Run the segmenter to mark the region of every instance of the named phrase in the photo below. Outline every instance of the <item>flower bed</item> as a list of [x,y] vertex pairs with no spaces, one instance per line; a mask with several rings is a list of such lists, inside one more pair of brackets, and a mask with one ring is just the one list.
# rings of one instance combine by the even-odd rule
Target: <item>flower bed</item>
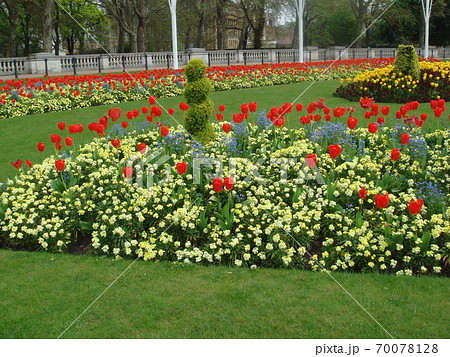
[[[90,250],[98,254],[110,254],[116,257],[140,257],[146,260],[169,260],[191,263],[240,265],[251,267],[287,267],[365,272],[370,271],[404,274],[447,274],[450,245],[450,164],[448,158],[450,143],[449,128],[426,134],[401,122],[392,128],[382,126],[350,129],[338,123],[305,120],[302,129],[290,130],[284,126],[291,108],[287,105],[259,115],[255,126],[246,121],[249,108],[256,111],[256,103],[242,106],[242,113],[235,114],[233,123],[216,123],[217,138],[205,147],[190,138],[182,127],[169,128],[158,123],[145,123],[131,131],[125,131],[120,124],[114,125],[107,134],[77,151],[46,159],[43,164],[24,169],[16,180],[8,181],[0,190],[0,238],[6,245],[27,249],[44,249],[52,251],[67,251],[82,244],[85,237],[89,238]],[[308,112],[325,108],[323,100],[308,105]],[[348,126],[353,128],[353,107],[350,111]],[[337,110],[332,111],[341,117],[347,110]],[[367,108],[367,99],[360,102]],[[62,140],[54,137],[56,145]]]
[[404,103],[409,101],[428,102],[434,99],[439,99],[450,100],[450,62],[433,62],[423,61],[419,62],[420,70],[420,79],[416,81],[409,76],[394,73],[392,64],[382,68],[376,68],[372,70],[367,70],[358,74],[353,78],[347,78],[348,84],[337,88],[335,95],[353,101],[357,101],[361,97],[370,97],[379,102],[396,103]]
[[[38,79],[0,81],[0,119],[39,113],[67,110],[86,107],[147,99],[150,94],[159,97],[169,97],[179,95],[183,93],[185,82],[184,70],[174,70],[162,69],[160,70],[137,72],[130,75],[127,73],[117,74],[53,77]],[[208,69],[207,76],[211,81],[215,91],[294,83],[304,81],[336,79],[355,75],[361,70],[375,68],[393,63],[393,58],[350,60],[331,62],[287,63],[244,66],[212,67]]]

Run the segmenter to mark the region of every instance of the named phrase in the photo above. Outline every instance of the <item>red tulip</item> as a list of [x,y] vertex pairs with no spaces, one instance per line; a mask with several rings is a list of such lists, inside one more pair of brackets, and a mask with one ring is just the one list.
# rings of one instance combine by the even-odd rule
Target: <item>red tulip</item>
[[139,111],[138,109],[135,109],[132,111],[133,117],[138,117],[140,112]]
[[378,127],[377,123],[369,123],[368,128],[368,129],[370,133],[374,133],[377,132],[378,128]]
[[125,178],[131,178],[133,174],[133,168],[131,167],[125,167],[123,170],[123,174]]
[[220,192],[222,189],[223,185],[223,181],[218,177],[214,179],[213,179],[212,183],[213,189],[215,192]]
[[65,139],[65,143],[67,147],[71,147],[73,143],[73,138],[71,137],[66,137]]
[[257,108],[257,102],[250,102],[249,104],[249,108],[250,112],[256,112]]
[[402,135],[401,133],[401,143],[404,145],[408,144],[410,138],[408,134],[407,133],[403,133]]
[[219,105],[219,107],[218,107],[220,112],[224,112],[225,108],[225,105]]
[[431,109],[433,109],[433,110],[437,108],[438,108],[438,104],[439,104],[437,100],[431,100],[430,103]]
[[349,129],[353,129],[357,126],[358,120],[357,118],[350,116],[349,116],[347,120],[347,124]]
[[361,199],[365,199],[367,196],[367,192],[365,187],[362,187],[358,192],[358,194]]
[[408,107],[410,106],[405,105],[400,107],[400,112],[403,116],[406,115],[410,108]]
[[330,157],[333,159],[334,159],[340,155],[341,151],[341,149],[339,145],[335,144],[336,145],[330,145],[328,149]]
[[181,162],[176,164],[176,169],[180,175],[186,174],[185,173],[187,169],[187,163],[185,162]]
[[436,118],[440,118],[441,117],[444,110],[444,108],[436,108],[433,110]]
[[142,109],[141,110],[143,114],[147,114],[149,110],[148,107],[144,106],[140,108]]
[[182,102],[179,104],[179,108],[183,111],[187,111],[189,107],[189,105],[184,102]]
[[244,113],[248,113],[249,108],[247,103],[243,103],[241,106],[241,112]]
[[306,156],[306,162],[308,167],[315,167],[317,162],[317,157],[316,155],[311,153]]
[[401,153],[399,149],[392,149],[391,154],[391,160],[396,161],[400,158]]
[[241,113],[237,113],[233,114],[233,121],[238,124],[242,122],[244,118],[244,115]]
[[331,119],[331,115],[330,114],[326,114],[325,117],[325,119],[328,123]]
[[65,166],[65,160],[60,159],[55,161],[55,166],[58,171],[60,171],[60,172],[64,170]]
[[59,143],[55,143],[54,145],[56,150],[58,151],[62,149],[62,145],[59,141]]
[[360,104],[363,109],[367,109],[371,108],[374,103],[373,99],[371,98],[365,98],[361,97],[360,100]]
[[156,99],[155,96],[149,96],[148,100],[151,105],[154,105],[156,103]]
[[58,143],[62,141],[60,140],[62,140],[60,136],[56,134],[52,134],[50,138],[53,143]]
[[231,125],[228,123],[224,123],[222,127],[225,133],[228,133],[231,129]]
[[224,119],[224,115],[221,113],[217,113],[216,116],[217,121],[219,121],[219,122],[223,120]]
[[270,111],[270,114],[274,117],[278,117],[280,112],[279,113],[279,108],[277,107],[272,107]]
[[442,98],[437,101],[438,102],[437,106],[440,108],[444,108],[445,103],[446,103],[445,99]]
[[224,185],[227,190],[232,190],[234,185],[234,180],[232,176],[228,177],[225,177],[224,180]]
[[346,109],[342,107],[338,107],[333,110],[333,112],[334,116],[338,118],[343,116],[346,112]]
[[43,151],[45,150],[45,144],[41,142],[39,142],[38,144],[37,142],[37,147],[38,151],[42,152]]
[[381,125],[384,124],[385,120],[385,118],[384,117],[380,117],[377,119],[377,123]]
[[389,106],[382,106],[381,109],[382,114],[385,116],[387,116],[389,114],[390,108]]
[[418,214],[421,210],[423,205],[423,200],[421,199],[417,199],[415,202],[412,198],[408,206],[409,210],[409,212],[413,215],[414,215]]
[[161,126],[160,131],[161,135],[164,137],[166,137],[169,133],[169,128],[166,126]]
[[162,108],[158,106],[153,106],[151,109],[151,115],[155,117],[160,117],[162,114]]
[[32,162],[30,160],[26,160],[25,162],[28,167],[31,168],[32,166]]
[[285,118],[283,117],[278,117],[280,118],[276,118],[273,122],[276,127],[280,128],[284,126],[285,122]]
[[372,115],[372,112],[370,112],[366,111],[365,114],[365,119],[370,119]]
[[16,169],[20,169],[22,166],[22,162],[19,158],[16,162],[11,162],[12,166],[16,168]]
[[145,143],[139,143],[137,147],[139,152],[142,154],[146,154],[145,153],[147,149],[147,147]]
[[303,104],[299,103],[297,104],[296,105],[296,109],[299,113],[300,112],[303,110]]
[[423,121],[421,120],[416,120],[415,124],[416,124],[417,127],[421,127],[423,125]]
[[121,144],[120,139],[111,139],[110,141],[113,147],[115,148],[119,148]]
[[147,115],[146,118],[148,122],[153,122],[153,116],[149,115]]
[[127,128],[128,124],[128,122],[125,122],[125,121],[121,123],[121,125],[124,129]]
[[66,124],[65,122],[60,122],[58,123],[58,127],[61,131],[65,130]]
[[396,112],[396,117],[397,119],[401,119],[403,116],[403,114],[399,111]]
[[424,121],[428,118],[428,115],[425,113],[423,113],[419,116],[421,116],[421,120]]
[[126,116],[128,120],[132,120],[134,116],[133,113],[134,112],[128,111],[126,114]]
[[385,195],[376,194],[375,197],[375,204],[378,208],[382,209],[387,207],[389,202],[389,197],[387,192]]
[[174,108],[168,108],[168,113],[171,117],[174,113]]
[[371,112],[372,116],[377,116],[379,113],[379,104],[373,104],[371,108]]
[[119,108],[110,108],[108,111],[108,115],[111,119],[114,122],[118,120],[118,119],[121,115],[121,109]]
[[323,110],[324,114],[327,115],[331,112],[331,109],[327,107],[326,106]]

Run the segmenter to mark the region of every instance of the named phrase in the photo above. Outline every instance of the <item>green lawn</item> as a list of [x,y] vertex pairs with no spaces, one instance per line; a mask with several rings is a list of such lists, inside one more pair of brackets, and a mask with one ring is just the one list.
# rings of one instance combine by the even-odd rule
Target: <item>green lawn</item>
[[[303,271],[262,269],[254,271],[242,268],[190,266],[167,263],[153,263],[137,261],[62,337],[67,338],[390,338],[327,274]],[[0,250],[0,296],[0,338],[57,338],[131,262],[84,256],[30,252],[16,252]],[[396,338],[449,338],[450,310],[449,296],[450,288],[448,279],[428,277],[401,277],[371,274],[355,274],[335,273],[334,277]]]
[[[96,121],[105,114],[110,107],[120,107],[123,112],[149,104],[145,101],[123,103],[112,106],[101,106],[62,112],[57,112],[4,119],[0,120],[0,182],[14,175],[16,171],[9,162],[19,159],[30,160],[34,163],[39,163],[54,151],[49,138],[52,133],[61,133],[57,128],[57,122],[64,121],[67,125],[82,123],[85,127],[85,133],[75,136],[75,144],[82,144],[91,140],[95,135],[87,130],[87,124]],[[324,103],[332,109],[338,106],[348,106],[357,105],[357,116],[360,120],[359,126],[367,126],[369,121],[363,118],[364,112],[357,103],[350,102],[332,95],[335,89],[339,85],[339,81],[321,81],[313,84],[309,83],[304,83],[218,92],[212,93],[211,98],[215,104],[216,111],[219,104],[226,105],[225,120],[231,121],[233,112],[240,112],[240,103],[255,101],[259,103],[258,112],[262,109],[269,109],[274,106],[280,106],[286,102],[293,102],[300,94],[304,93],[297,101],[305,105],[302,115],[306,115],[306,106],[312,101],[317,101],[319,97],[326,98]],[[172,107],[176,109],[174,117],[182,124],[182,116],[178,106],[179,102],[184,101],[184,97],[160,98],[159,103],[166,108]],[[420,110],[429,114],[430,118],[422,127],[426,130],[436,126],[436,121],[431,118],[432,112],[428,104],[422,104]],[[293,113],[286,118],[288,127],[300,126],[299,119],[300,115]],[[401,106],[397,104],[391,106],[391,112],[385,123],[389,125],[397,121],[395,117],[395,112]],[[36,144],[42,140],[48,148],[42,153],[37,151]],[[166,113],[160,120],[175,126],[175,123]],[[142,115],[133,121],[144,121],[145,119]],[[126,120],[124,113],[120,120]]]

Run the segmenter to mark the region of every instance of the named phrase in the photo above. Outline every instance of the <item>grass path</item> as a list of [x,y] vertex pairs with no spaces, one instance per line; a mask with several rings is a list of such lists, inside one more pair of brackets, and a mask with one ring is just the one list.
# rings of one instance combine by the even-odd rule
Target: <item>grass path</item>
[[[130,269],[98,302],[67,331],[63,338],[388,338],[385,332],[364,312],[325,274],[304,271],[263,269],[254,271],[248,269],[219,266],[189,266],[167,263],[153,263],[137,261]],[[132,261],[113,261],[109,258],[30,252],[16,252],[0,250],[0,338],[56,338]],[[401,277],[371,274],[353,274],[335,273],[335,277],[395,338],[449,338],[450,312],[449,294],[450,284],[448,279],[429,277]]]

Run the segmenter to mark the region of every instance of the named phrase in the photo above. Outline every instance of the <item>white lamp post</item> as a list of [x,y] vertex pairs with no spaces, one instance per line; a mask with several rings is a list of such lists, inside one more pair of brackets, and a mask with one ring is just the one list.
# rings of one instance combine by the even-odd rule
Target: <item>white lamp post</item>
[[425,30],[424,53],[424,57],[427,58],[428,56],[429,36],[429,23],[431,11],[433,0],[425,0],[425,4],[423,0],[422,0],[422,6],[425,23]]
[[176,12],[176,8],[177,0],[168,0],[169,5],[171,13],[172,31],[172,39],[173,53],[174,69],[178,69],[178,58],[177,37],[177,33]]
[[303,45],[303,17],[305,2],[305,0],[295,0],[295,5],[297,12],[299,28],[299,35],[298,33],[299,39],[299,62],[304,62]]

